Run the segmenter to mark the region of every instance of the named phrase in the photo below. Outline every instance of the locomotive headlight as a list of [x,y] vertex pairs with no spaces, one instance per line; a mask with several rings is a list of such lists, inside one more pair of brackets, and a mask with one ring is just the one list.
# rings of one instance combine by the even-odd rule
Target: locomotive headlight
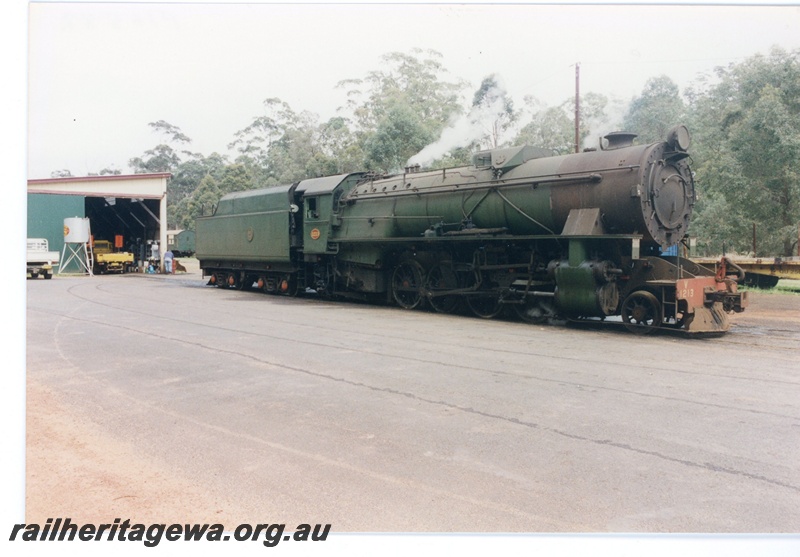
[[689,149],[691,141],[690,135],[687,127],[683,125],[679,125],[670,129],[667,135],[667,141],[671,148],[676,151],[681,151],[685,152]]

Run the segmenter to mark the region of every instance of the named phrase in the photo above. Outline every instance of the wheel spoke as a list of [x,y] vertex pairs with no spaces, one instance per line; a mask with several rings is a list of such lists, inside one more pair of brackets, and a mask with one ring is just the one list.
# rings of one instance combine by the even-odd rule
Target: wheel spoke
[[392,276],[392,293],[395,300],[401,307],[408,309],[412,309],[418,306],[422,300],[422,269],[419,264],[414,261],[406,261],[398,265],[395,269]]
[[647,334],[652,332],[661,326],[661,307],[658,301],[654,295],[647,291],[641,290],[633,293],[628,296],[623,303],[622,308],[622,315],[626,328],[635,333],[640,334]]
[[482,318],[489,319],[498,315],[502,309],[498,296],[494,294],[488,293],[487,294],[471,295],[467,297],[467,303],[473,314]]
[[[493,318],[499,314],[503,307],[500,301],[498,293],[492,290],[479,288],[476,291],[469,293],[465,296],[467,304],[470,310],[475,316],[487,319]],[[480,275],[476,272],[471,275],[467,282],[469,287],[473,287],[476,283],[480,282],[482,287],[489,283]]]
[[432,268],[428,274],[426,283],[426,287],[429,293],[428,301],[435,311],[442,313],[452,313],[456,309],[459,300],[458,295],[435,295],[439,292],[451,290],[458,288],[458,283],[457,278],[451,266],[443,264],[439,264]]

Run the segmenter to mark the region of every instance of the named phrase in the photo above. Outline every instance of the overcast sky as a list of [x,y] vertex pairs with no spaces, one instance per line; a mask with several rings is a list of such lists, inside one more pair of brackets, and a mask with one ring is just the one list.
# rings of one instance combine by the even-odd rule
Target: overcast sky
[[773,7],[721,6],[419,5],[119,4],[33,3],[29,10],[28,177],[49,177],[52,171],[66,169],[79,176],[111,166],[128,173],[127,161],[161,141],[146,124],[162,119],[181,128],[193,141],[192,150],[207,155],[215,151],[225,154],[234,134],[261,113],[264,99],[278,96],[296,111],[308,110],[326,120],[345,102],[344,91],[335,87],[341,79],[359,78],[381,66],[380,55],[393,51],[410,52],[414,47],[439,51],[451,78],[468,80],[471,94],[485,76],[497,73],[519,107],[527,94],[553,106],[574,95],[576,61],[581,64],[581,92],[598,92],[627,101],[641,91],[647,79],[664,73],[685,88],[699,73],[767,51],[774,44],[789,49],[800,47],[800,8],[793,6]]

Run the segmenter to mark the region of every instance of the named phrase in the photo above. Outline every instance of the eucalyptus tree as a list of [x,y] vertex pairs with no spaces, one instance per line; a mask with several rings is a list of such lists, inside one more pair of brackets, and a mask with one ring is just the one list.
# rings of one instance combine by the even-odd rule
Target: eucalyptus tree
[[484,132],[479,142],[482,147],[495,148],[504,143],[504,137],[519,119],[519,112],[515,109],[513,100],[501,84],[497,75],[493,74],[483,79],[479,87],[473,95],[472,112],[476,118],[483,120]]
[[676,124],[683,123],[688,114],[686,104],[681,96],[678,85],[668,76],[663,75],[649,79],[646,83],[641,95],[633,98],[623,119],[623,129],[637,134],[640,142],[645,143],[664,140],[669,130]]
[[447,81],[441,53],[430,50],[413,49],[411,53],[392,52],[381,56],[382,69],[369,72],[364,78],[343,80],[337,86],[347,90],[347,103],[340,111],[351,114],[356,140],[363,150],[365,164],[372,169],[386,171],[396,170],[428,143],[436,139],[451,120],[463,111],[459,97],[466,84],[462,81]]
[[160,135],[162,141],[151,149],[146,150],[143,156],[131,158],[129,164],[135,173],[149,173],[168,172],[173,175],[167,184],[168,214],[168,228],[175,228],[180,214],[180,202],[196,189],[205,175],[218,170],[228,162],[224,157],[215,153],[207,158],[201,154],[190,151],[189,147],[192,141],[180,128],[164,120],[159,120],[148,124],[152,131]]
[[523,126],[514,140],[514,144],[524,144],[552,150],[556,154],[566,154],[574,152],[574,122],[561,105],[557,107],[545,107],[533,113],[528,122]]
[[305,178],[350,171],[354,165],[349,163],[353,157],[352,145],[355,139],[343,117],[334,118],[320,125],[317,115],[309,111],[296,112],[289,104],[277,98],[269,98],[264,101],[264,113],[258,116],[246,127],[236,133],[234,141],[228,145],[239,152],[236,161],[244,165],[251,171],[253,183],[250,187],[267,187],[290,183]]
[[174,223],[176,228],[187,229],[194,229],[195,219],[199,216],[208,215],[212,213],[220,198],[226,194],[243,190],[252,189],[252,179],[251,170],[245,165],[241,163],[223,165],[215,172],[209,172],[201,179],[197,187],[192,192],[177,203],[174,216]]
[[[767,55],[758,54],[744,61],[715,69],[714,81],[708,80],[691,93],[695,129],[696,171],[701,194],[707,193],[717,214],[721,206],[727,208],[725,218],[733,224],[727,235],[720,238],[739,252],[752,251],[752,226],[757,227],[757,255],[793,255],[797,249],[798,223],[800,219],[800,173],[797,162],[800,158],[800,50],[788,51],[774,47]],[[709,226],[710,220],[701,204],[700,235],[716,232]]]
[[200,154],[192,154],[191,158],[180,163],[172,172],[173,176],[170,180],[168,193],[175,197],[169,200],[176,202],[188,195],[198,186],[203,177],[209,174],[214,176],[218,176],[226,166],[230,163],[227,156],[215,152],[208,156],[203,156]]
[[[179,127],[173,125],[163,120],[147,124],[151,129],[165,138],[164,142],[160,143],[153,148],[146,151],[143,157],[136,157],[129,159],[129,166],[137,173],[172,172],[182,161],[179,148],[191,144],[191,139],[182,132]],[[184,154],[189,153],[184,150]]]
[[203,177],[195,190],[176,204],[174,219],[174,227],[180,229],[187,229],[194,230],[195,226],[195,219],[200,216],[211,214],[213,208],[219,200],[222,195],[221,190],[217,181],[210,173]]
[[364,157],[363,146],[358,143],[356,135],[352,128],[352,121],[342,116],[336,116],[319,125],[319,144],[323,158],[321,158],[320,164],[325,166],[327,170],[324,174],[338,174],[362,170]]
[[271,166],[275,162],[270,160],[270,151],[275,144],[284,137],[288,130],[296,127],[298,116],[289,104],[278,98],[273,97],[263,100],[263,113],[253,118],[251,123],[234,134],[234,140],[228,145],[228,149],[235,149],[239,154],[235,161],[245,165],[252,170],[258,185],[266,185],[271,181],[274,186],[279,178],[274,175],[279,171]]
[[414,112],[409,105],[398,104],[391,107],[379,123],[375,131],[366,136],[363,146],[365,157],[366,168],[384,172],[395,172],[401,170],[410,157],[417,153],[436,138],[430,128],[421,119],[418,113]]
[[[574,98],[567,99],[558,106],[550,107],[544,106],[533,97],[526,97],[525,102],[531,114],[528,121],[520,130],[514,140],[514,144],[520,145],[525,144],[541,148],[550,149],[557,155],[575,153],[575,102]],[[605,110],[608,103],[607,97],[598,93],[588,92],[580,98],[581,107],[579,126],[579,139],[581,147],[585,144],[590,135],[603,127],[609,121]]]

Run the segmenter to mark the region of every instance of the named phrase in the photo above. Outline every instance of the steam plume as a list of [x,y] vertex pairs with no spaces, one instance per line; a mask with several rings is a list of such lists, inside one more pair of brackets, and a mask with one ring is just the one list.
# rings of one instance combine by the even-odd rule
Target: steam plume
[[510,105],[504,88],[498,84],[496,78],[491,76],[493,86],[486,90],[479,102],[473,105],[469,113],[462,115],[445,128],[437,141],[423,148],[420,152],[409,159],[407,166],[418,164],[423,167],[428,166],[437,159],[447,154],[450,150],[460,147],[465,147],[473,143],[481,143],[488,139],[495,140],[497,121]]

